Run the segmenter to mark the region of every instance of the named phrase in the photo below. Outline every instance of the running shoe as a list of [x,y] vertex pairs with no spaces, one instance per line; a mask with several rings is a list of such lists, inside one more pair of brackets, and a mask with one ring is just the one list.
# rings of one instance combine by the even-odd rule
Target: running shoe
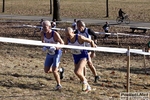
[[63,79],[64,75],[64,68],[62,66],[59,70],[60,74],[60,79]]
[[63,87],[61,85],[57,85],[55,89],[55,90],[59,90]]
[[90,85],[88,83],[87,90],[88,91],[92,90],[91,89]]
[[82,91],[87,92],[91,91],[91,88],[89,84],[87,83],[85,84],[84,82],[82,85]]
[[100,76],[95,76],[95,78],[94,82],[97,83],[97,82],[100,78]]
[[82,91],[86,91],[88,86],[88,84],[87,83],[83,83],[82,86]]

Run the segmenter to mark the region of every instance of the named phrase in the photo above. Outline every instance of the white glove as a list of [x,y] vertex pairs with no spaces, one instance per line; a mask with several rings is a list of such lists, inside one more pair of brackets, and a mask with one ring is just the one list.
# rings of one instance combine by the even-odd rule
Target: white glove
[[48,53],[51,55],[54,55],[55,53],[56,47],[51,47],[48,49]]
[[43,51],[45,52],[48,48],[47,47],[43,47],[42,50]]

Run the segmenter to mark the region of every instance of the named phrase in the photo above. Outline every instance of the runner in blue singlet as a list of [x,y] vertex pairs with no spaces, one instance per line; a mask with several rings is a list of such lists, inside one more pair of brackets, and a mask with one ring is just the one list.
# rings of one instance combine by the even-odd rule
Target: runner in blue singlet
[[[53,73],[53,74],[57,83],[56,89],[61,89],[62,85],[61,87],[60,81],[60,77],[58,73],[58,68],[60,60],[62,53],[61,48],[50,46],[52,47],[44,47],[44,49],[46,48],[48,52],[47,53],[45,61],[44,68],[45,73],[49,73],[50,71],[51,68]],[[64,43],[60,36],[56,31],[52,31],[51,28],[51,24],[50,22],[46,20],[47,21],[43,21],[42,26],[43,26],[43,30],[41,34],[41,41],[44,43],[49,43],[56,44],[61,43],[59,44],[64,44]]]
[[[71,49],[71,52],[73,56],[74,62],[75,67],[74,72],[78,77],[82,83],[82,89],[83,91],[87,91],[91,90],[91,88],[87,81],[87,80],[83,74],[83,70],[86,64],[87,64],[88,56],[88,52],[87,50]],[[90,43],[91,47],[95,47],[96,45],[95,46],[94,41],[83,36],[74,34],[73,29],[70,27],[69,27],[65,29],[65,34],[66,36],[64,41],[66,45],[83,46],[81,47],[85,46],[85,42],[86,42]]]

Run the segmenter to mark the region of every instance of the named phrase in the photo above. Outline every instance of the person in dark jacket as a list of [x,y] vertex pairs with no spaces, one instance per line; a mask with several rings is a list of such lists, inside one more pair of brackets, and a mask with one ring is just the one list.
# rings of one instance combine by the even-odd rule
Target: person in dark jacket
[[126,13],[121,10],[123,9],[119,9],[119,10],[118,14],[121,19],[122,17],[122,21],[124,18],[124,14]]
[[150,40],[148,43],[148,52],[150,52]]
[[[103,28],[105,32],[106,33],[110,32],[109,31],[109,28],[110,26],[108,22],[106,22],[103,27]],[[110,35],[106,34],[105,34],[104,39],[108,39],[108,36]]]

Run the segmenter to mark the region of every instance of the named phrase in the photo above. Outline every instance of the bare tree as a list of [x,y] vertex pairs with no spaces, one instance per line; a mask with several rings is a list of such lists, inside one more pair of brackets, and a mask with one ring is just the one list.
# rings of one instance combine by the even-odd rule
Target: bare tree
[[50,14],[52,14],[52,0],[50,0]]
[[109,17],[109,11],[108,4],[108,0],[106,0],[106,17]]
[[53,0],[53,20],[56,19],[56,21],[61,21],[60,16],[60,0]]
[[3,0],[2,12],[5,12],[5,0]]

